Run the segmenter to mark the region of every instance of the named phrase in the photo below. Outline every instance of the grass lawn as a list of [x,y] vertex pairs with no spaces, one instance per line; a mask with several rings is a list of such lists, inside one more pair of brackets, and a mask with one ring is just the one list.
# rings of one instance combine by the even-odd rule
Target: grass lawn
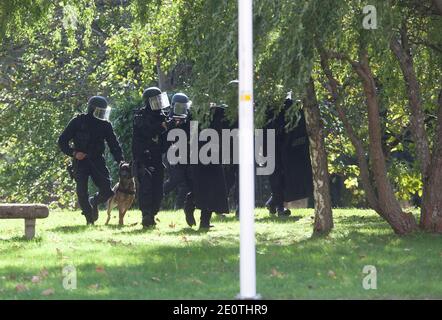
[[[22,240],[24,220],[0,220],[0,299],[232,299],[239,291],[239,222],[231,215],[225,218],[217,217],[213,219],[214,229],[207,233],[201,233],[186,226],[183,212],[160,212],[157,228],[149,231],[141,231],[139,211],[130,211],[126,217],[126,227],[104,226],[105,214],[103,210],[96,226],[85,226],[80,212],[52,211],[48,219],[37,221],[37,238],[31,241]],[[256,212],[257,261],[257,290],[265,299],[301,299],[324,298],[328,299],[411,298],[442,298],[442,237],[423,233],[402,237],[394,235],[388,225],[371,211],[350,209],[334,210],[336,228],[327,238],[311,238],[313,210],[294,210],[291,218],[279,219],[268,215],[264,209]],[[63,290],[62,267],[74,265],[77,273],[77,290]],[[377,290],[365,290],[361,284],[366,275],[362,272],[364,265],[374,265],[377,270]],[[113,218],[112,223],[117,224],[117,219]]]

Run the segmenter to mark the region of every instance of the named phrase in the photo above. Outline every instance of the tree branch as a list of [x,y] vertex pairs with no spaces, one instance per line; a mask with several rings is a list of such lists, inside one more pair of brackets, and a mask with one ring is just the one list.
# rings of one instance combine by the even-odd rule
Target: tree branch
[[[341,104],[342,96],[339,89],[340,85],[334,76],[329,63],[328,55],[323,49],[319,47],[320,58],[321,67],[329,82],[328,89],[332,97],[332,102],[335,106],[339,118],[343,124],[353,146],[354,146],[360,169],[360,176],[369,206],[376,211],[381,214],[381,211],[379,207],[379,202],[374,189],[373,189],[370,177],[369,168],[362,142],[357,136]],[[349,61],[346,57],[345,61]]]
[[390,49],[398,60],[405,82],[406,90],[411,111],[411,128],[416,146],[418,159],[419,159],[421,167],[421,173],[424,180],[426,179],[431,161],[431,153],[428,138],[425,127],[425,116],[422,105],[421,94],[421,89],[414,68],[413,59],[407,40],[408,36],[405,21],[400,31],[401,39],[401,43],[396,37],[392,37],[390,44]]
[[437,44],[431,43],[427,41],[423,40],[416,40],[410,39],[410,43],[416,45],[421,45],[429,48],[433,50],[439,52],[437,53],[442,54],[442,46],[438,46]]

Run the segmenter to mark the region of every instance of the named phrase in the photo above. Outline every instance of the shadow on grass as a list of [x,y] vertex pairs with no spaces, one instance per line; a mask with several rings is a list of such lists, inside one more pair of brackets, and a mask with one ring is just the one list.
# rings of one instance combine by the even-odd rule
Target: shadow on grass
[[384,230],[391,230],[391,228],[386,221],[379,216],[338,216],[334,218],[334,225],[340,225],[350,230],[363,226],[364,228]]
[[[128,262],[116,266],[110,256],[96,256],[96,263],[78,260],[73,265],[77,271],[78,281],[76,290],[69,291],[63,289],[63,278],[62,269],[59,265],[31,264],[19,268],[12,265],[0,267],[0,275],[3,279],[0,299],[111,299],[200,299],[204,298],[213,299],[218,297],[233,298],[237,290],[237,256],[238,252],[237,248],[195,245],[190,248],[183,248],[159,246],[155,248],[147,249],[143,247],[133,248],[132,252],[126,250],[113,253]],[[43,268],[47,274],[41,283],[35,284],[31,283],[32,276],[40,274]],[[53,288],[56,293],[47,297],[42,295],[42,291],[48,288]],[[18,293],[15,288],[19,284],[26,284],[26,290]],[[133,259],[134,254],[139,257],[135,263]]]
[[96,226],[98,226],[105,229],[116,230],[122,230],[126,228],[133,227],[139,225],[139,223],[133,223],[131,224],[126,224],[122,225],[116,224],[112,224],[104,225],[106,224],[98,225]]
[[186,227],[187,228],[179,229],[172,229],[166,233],[168,233],[168,234],[185,236],[186,235],[205,235],[209,234],[210,236],[211,231],[216,231],[215,227],[211,228],[210,230],[208,229],[202,229]]
[[[294,241],[288,245],[274,244],[285,238],[266,234],[258,235],[257,274],[260,293],[266,298],[337,298],[442,297],[442,287],[430,284],[442,281],[439,253],[442,247],[438,237],[422,233],[418,233],[405,237],[396,236],[379,216],[336,216],[336,226],[341,225],[329,236],[320,236]],[[209,236],[195,228],[170,229],[166,233],[179,236],[200,235],[203,241],[190,241],[185,245],[131,246],[130,250],[118,246],[112,247],[106,255],[95,255],[93,264],[79,254],[73,257],[79,277],[77,290],[69,291],[63,289],[59,262],[51,264],[43,251],[35,255],[24,243],[23,237],[14,237],[5,241],[18,241],[20,245],[8,245],[6,249],[14,254],[8,258],[13,262],[0,268],[0,277],[4,277],[0,298],[39,299],[174,299],[233,299],[238,290],[238,240],[235,234]],[[382,274],[382,290],[365,291],[361,288],[362,267],[368,264],[374,264]],[[300,217],[294,216],[283,219],[269,216],[257,220],[261,222],[284,223],[299,221]],[[82,226],[66,226],[52,229],[59,232],[77,233],[92,227]],[[32,284],[30,279],[42,269],[47,269],[49,276],[40,284]],[[141,229],[121,231],[127,234],[148,233],[159,229]],[[41,292],[48,288],[55,288],[55,295],[48,297],[42,296]],[[26,284],[30,290],[17,293],[15,286],[20,283]],[[38,262],[23,264],[23,259]],[[40,237],[31,241],[44,242]],[[111,229],[119,229],[119,226],[107,226]],[[268,235],[272,241],[265,241]],[[399,273],[396,266],[402,266]],[[222,225],[222,219],[216,223]],[[19,254],[22,258],[15,260]],[[219,245],[221,239],[224,243]]]
[[66,233],[78,233],[83,232],[90,229],[95,227],[96,226],[78,225],[75,225],[71,226],[59,226],[48,230],[55,232]]
[[140,228],[124,231],[120,232],[120,234],[127,235],[134,235],[147,234],[160,230],[158,227],[151,227],[147,228],[141,227]]
[[0,243],[3,242],[7,243],[8,242],[12,242],[29,243],[42,243],[42,238],[41,236],[37,236],[32,239],[28,239],[23,235],[21,236],[16,236],[9,238],[0,238]]
[[[439,256],[429,257],[424,249],[430,245],[435,249],[439,247],[428,235],[418,235],[411,240],[399,238],[392,234],[367,235],[366,233],[353,230],[342,238],[331,241],[323,238],[307,239],[297,243],[295,247],[277,245],[270,243],[260,243],[258,247],[257,262],[257,280],[260,292],[266,298],[343,298],[422,297],[428,296],[442,297],[442,288],[429,285],[433,282],[442,280],[438,267],[427,269],[425,273],[415,271],[421,261],[436,266]],[[0,268],[0,276],[6,277],[0,298],[38,299],[186,299],[233,299],[238,292],[238,246],[233,244],[220,246],[212,245],[208,242],[190,242],[187,247],[167,246],[146,247],[142,246],[134,247],[130,250],[112,249],[111,255],[97,256],[94,264],[77,258],[75,267],[79,276],[77,290],[67,291],[62,288],[60,265],[40,265],[30,264],[20,268],[10,265]],[[365,291],[361,286],[362,278],[361,271],[363,266],[372,263],[382,272],[382,290]],[[30,283],[32,275],[38,274],[42,267],[48,270],[49,277],[40,285]],[[16,283],[24,283],[29,287],[29,291],[17,293],[15,289]],[[48,297],[41,296],[41,292],[50,287],[55,289],[55,295]],[[179,230],[176,234],[187,232],[198,234],[197,230],[189,229]],[[116,265],[113,258],[117,256],[126,263]],[[428,283],[428,290],[422,291],[423,285]],[[401,272],[397,273],[396,265],[401,265]],[[407,278],[411,280],[403,282],[399,280]],[[390,250],[392,245],[397,250]]]
[[280,217],[276,215],[270,215],[268,216],[259,218],[254,221],[258,222],[262,222],[266,223],[270,222],[275,223],[292,223],[298,221],[303,217],[301,216],[296,216]]
[[225,214],[219,215],[221,214],[213,214],[212,219],[212,221],[221,222],[229,222],[240,221],[236,218],[235,214]]

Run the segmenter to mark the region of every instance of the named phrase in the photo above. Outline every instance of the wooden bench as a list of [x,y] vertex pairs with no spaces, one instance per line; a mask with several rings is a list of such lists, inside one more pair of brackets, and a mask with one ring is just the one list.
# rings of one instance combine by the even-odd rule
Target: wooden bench
[[28,239],[32,239],[35,235],[35,231],[36,219],[47,218],[49,214],[49,210],[46,205],[38,204],[0,204],[0,219],[25,219],[25,237]]

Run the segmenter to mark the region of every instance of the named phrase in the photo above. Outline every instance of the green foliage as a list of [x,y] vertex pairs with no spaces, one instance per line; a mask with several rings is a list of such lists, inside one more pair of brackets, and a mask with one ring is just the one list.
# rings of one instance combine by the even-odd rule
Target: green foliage
[[52,1],[46,0],[9,0],[0,2],[0,39],[6,36],[21,37],[29,33],[40,23],[44,22],[48,15],[48,13],[52,7]]
[[[112,106],[113,108],[111,114],[110,121],[112,122],[116,134],[119,139],[123,152],[124,157],[126,161],[131,161],[132,133],[133,111],[141,106],[142,102],[141,96],[139,96],[135,91],[132,95],[128,95],[123,98],[114,101]],[[118,167],[113,158],[110,152],[106,152],[106,157],[111,173],[111,174],[116,182],[118,177]]]
[[[237,88],[227,84],[238,77],[237,2],[225,0],[133,1],[81,1],[9,0],[0,3],[0,157],[0,199],[7,201],[47,202],[62,206],[75,206],[72,196],[73,184],[64,169],[67,160],[59,151],[55,143],[60,132],[74,114],[83,110],[89,96],[99,94],[107,96],[113,105],[112,120],[123,147],[126,159],[130,160],[132,110],[138,107],[143,89],[151,85],[160,85],[161,76],[172,79],[167,91],[185,91],[193,101],[193,113],[196,119],[206,122],[210,102],[229,104],[227,115],[232,122],[237,118]],[[395,186],[398,197],[407,200],[420,191],[418,163],[398,161],[391,154],[406,151],[415,159],[414,143],[405,139],[410,123],[405,83],[396,60],[389,49],[389,41],[405,23],[409,32],[416,72],[422,88],[422,99],[428,119],[427,126],[432,144],[435,126],[436,100],[442,77],[442,19],[425,11],[432,1],[390,1],[334,0],[278,1],[256,0],[254,4],[254,30],[256,125],[261,127],[267,120],[267,109],[281,110],[285,94],[292,89],[295,99],[303,98],[305,81],[310,77],[314,78],[323,119],[327,150],[329,154],[330,172],[344,177],[346,186],[353,196],[347,205],[358,205],[364,203],[353,149],[333,106],[325,102],[330,98],[315,48],[318,43],[326,49],[344,54],[357,61],[360,49],[366,49],[376,78],[383,115],[382,127],[390,177]],[[347,62],[333,60],[330,67],[342,86],[344,109],[358,136],[366,148],[368,133],[365,100],[360,81]],[[366,4],[375,5],[378,16],[378,30],[365,30],[362,26],[362,9]],[[286,112],[292,127],[296,122],[299,102]],[[116,169],[108,154],[112,174],[116,179]]]

